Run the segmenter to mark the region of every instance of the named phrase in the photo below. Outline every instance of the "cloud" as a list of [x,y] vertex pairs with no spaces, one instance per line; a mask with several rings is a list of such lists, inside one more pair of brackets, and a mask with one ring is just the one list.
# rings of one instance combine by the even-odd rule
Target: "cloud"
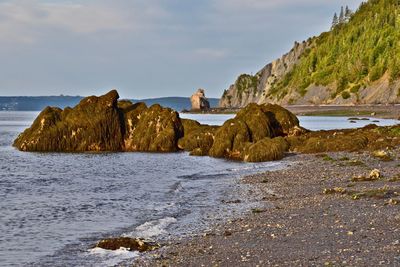
[[167,13],[152,1],[145,2],[139,1],[134,1],[123,8],[121,4],[125,1],[116,1],[112,3],[103,0],[82,2],[81,4],[60,1],[56,2],[44,2],[37,0],[11,0],[0,3],[0,41],[15,42],[32,43],[43,36],[48,31],[61,31],[79,34],[90,34],[105,31],[111,31],[118,32],[143,30],[151,25],[152,20],[167,16]]

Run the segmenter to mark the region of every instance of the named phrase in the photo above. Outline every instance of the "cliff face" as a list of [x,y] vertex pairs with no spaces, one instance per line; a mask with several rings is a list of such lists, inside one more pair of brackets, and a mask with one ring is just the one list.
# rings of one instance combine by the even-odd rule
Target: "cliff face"
[[257,103],[278,102],[268,99],[268,95],[276,82],[283,79],[286,74],[290,72],[297,63],[304,52],[311,44],[311,39],[309,41],[295,44],[291,51],[280,58],[267,65],[253,76],[246,74],[240,75],[234,84],[227,90],[226,89],[219,103],[219,107],[244,107],[250,103]]
[[281,58],[267,65],[254,76],[245,74],[241,75],[229,89],[225,90],[220,101],[220,107],[243,107],[250,103],[272,103],[284,105],[297,104],[301,105],[320,104],[350,105],[363,104],[383,104],[400,103],[400,5],[399,0],[371,0],[361,4],[358,10],[343,21],[333,26],[331,30],[300,44],[296,42],[293,49]]

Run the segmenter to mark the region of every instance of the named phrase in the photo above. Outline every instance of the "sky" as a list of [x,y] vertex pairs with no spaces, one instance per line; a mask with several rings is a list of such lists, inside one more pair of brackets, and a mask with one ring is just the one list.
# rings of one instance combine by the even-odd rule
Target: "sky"
[[0,96],[30,95],[99,95],[116,88],[123,98],[148,98],[170,96],[189,96],[198,88],[205,88],[207,97],[220,97],[224,89],[229,87],[241,73],[255,73],[268,63],[289,51],[294,43],[329,30],[334,12],[339,12],[342,5],[347,5],[354,10],[360,5],[360,0],[152,0],[0,0]]

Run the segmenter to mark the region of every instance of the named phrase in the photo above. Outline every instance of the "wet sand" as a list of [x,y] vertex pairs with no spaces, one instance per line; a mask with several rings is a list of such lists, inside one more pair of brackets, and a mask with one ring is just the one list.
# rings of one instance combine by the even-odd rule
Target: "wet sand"
[[[369,152],[348,153],[343,152],[314,155],[290,155],[284,159],[290,166],[286,169],[249,176],[242,179],[243,183],[251,184],[254,189],[248,192],[250,197],[255,191],[260,202],[264,204],[262,208],[250,211],[241,218],[216,225],[209,231],[200,235],[172,241],[159,250],[145,255],[136,261],[135,266],[400,266],[400,203],[400,151],[400,147],[390,152],[392,160],[387,162],[375,157]],[[353,182],[351,178],[361,176],[368,177],[373,168],[380,170],[382,177],[375,181]],[[335,190],[342,193],[326,194]]]

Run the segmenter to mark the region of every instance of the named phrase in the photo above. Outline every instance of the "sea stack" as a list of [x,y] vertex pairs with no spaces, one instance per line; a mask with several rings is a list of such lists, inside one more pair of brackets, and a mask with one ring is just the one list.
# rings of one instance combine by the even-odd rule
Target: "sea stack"
[[206,110],[210,108],[210,106],[209,102],[205,96],[205,90],[203,89],[199,89],[191,96],[191,100],[192,110]]

